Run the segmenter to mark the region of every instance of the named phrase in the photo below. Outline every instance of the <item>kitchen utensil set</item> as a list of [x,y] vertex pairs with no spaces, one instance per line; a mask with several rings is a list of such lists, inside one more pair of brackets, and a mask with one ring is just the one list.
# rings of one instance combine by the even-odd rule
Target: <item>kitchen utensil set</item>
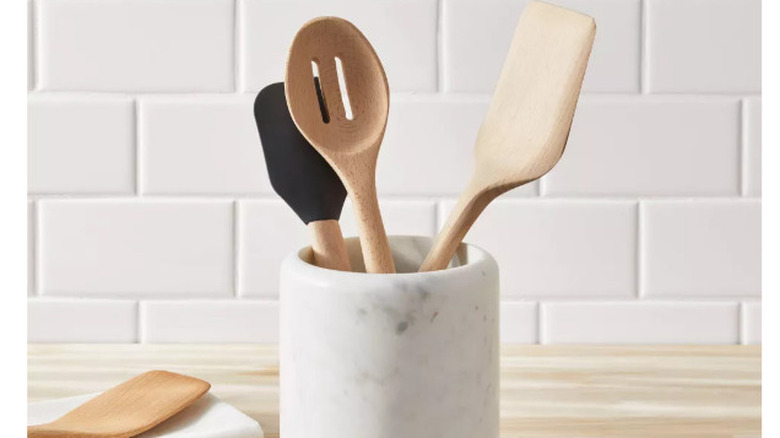
[[[343,200],[343,187],[350,196],[355,210],[364,262],[368,273],[394,273],[395,269],[379,208],[375,183],[376,164],[387,121],[389,106],[389,88],[382,64],[366,37],[351,22],[335,17],[320,17],[306,23],[297,33],[289,50],[284,87],[289,114],[282,107],[281,84],[274,84],[260,92],[254,109],[273,187],[315,232],[313,246],[316,264],[323,267],[349,270],[337,221]],[[595,22],[591,17],[553,5],[533,0],[528,4],[519,21],[486,117],[478,134],[476,149],[476,168],[469,183],[422,265],[420,271],[440,270],[447,266],[468,230],[491,201],[508,190],[540,178],[556,164],[564,151],[595,34]],[[326,165],[331,167],[344,186],[339,187]],[[296,133],[290,117],[300,134]]]

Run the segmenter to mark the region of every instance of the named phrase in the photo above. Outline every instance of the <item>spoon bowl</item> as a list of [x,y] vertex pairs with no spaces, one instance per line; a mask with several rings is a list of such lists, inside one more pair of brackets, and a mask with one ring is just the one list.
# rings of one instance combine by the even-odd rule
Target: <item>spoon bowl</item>
[[[287,67],[286,86],[287,101],[296,123],[309,141],[317,145],[317,149],[325,156],[378,152],[377,143],[383,139],[389,108],[389,88],[381,62],[367,39],[351,22],[335,17],[320,17],[307,22],[296,35],[289,52]],[[350,103],[351,117],[347,112],[346,100]],[[343,73],[343,86],[339,82],[339,76]],[[316,74],[320,90],[314,79]],[[348,96],[344,100],[344,91]],[[337,63],[341,65],[340,73]]]

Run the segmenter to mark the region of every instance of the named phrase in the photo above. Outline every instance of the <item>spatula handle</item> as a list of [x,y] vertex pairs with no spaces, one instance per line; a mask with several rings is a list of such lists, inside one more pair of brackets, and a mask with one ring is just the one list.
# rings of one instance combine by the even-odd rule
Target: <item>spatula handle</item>
[[314,265],[324,268],[343,271],[351,271],[350,263],[343,237],[339,224],[337,220],[322,220],[320,221],[312,221],[307,225],[311,233]]
[[27,438],[45,438],[49,437],[56,436],[56,431],[46,427],[47,425],[42,425],[27,426]]
[[445,269],[455,254],[466,234],[481,213],[495,196],[494,194],[473,189],[476,185],[472,181],[471,185],[461,196],[442,229],[436,237],[430,250],[419,270],[421,272],[433,271]]

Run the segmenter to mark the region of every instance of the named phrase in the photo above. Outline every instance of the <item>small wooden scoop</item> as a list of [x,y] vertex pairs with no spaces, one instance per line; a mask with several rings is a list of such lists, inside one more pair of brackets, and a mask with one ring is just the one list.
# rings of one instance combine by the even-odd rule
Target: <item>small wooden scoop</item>
[[28,438],[60,437],[65,438],[77,437],[100,438],[122,438],[135,436],[150,429],[171,417],[195,401],[210,389],[210,383],[198,379],[165,371],[149,371],[133,378],[113,388],[90,400],[51,423],[29,426],[27,430]]
[[385,131],[389,108],[389,92],[387,80],[381,62],[365,36],[351,22],[335,17],[321,17],[308,22],[297,32],[289,51],[285,82],[286,97],[292,117],[301,132],[312,145],[330,164],[339,176],[352,200],[357,220],[362,252],[367,273],[394,273],[395,267],[380,213],[375,184],[375,171],[379,150]]
[[466,233],[486,206],[499,195],[513,188],[540,178],[556,164],[564,151],[595,34],[595,22],[591,17],[556,6],[532,0],[525,9],[519,21],[486,117],[478,134],[476,149],[476,168],[468,185],[435,241],[419,271],[430,271],[444,269],[452,258]]
[[319,267],[344,271],[350,271],[350,263],[340,227],[338,222],[346,196],[346,191],[338,176],[327,162],[308,142],[298,130],[290,115],[286,101],[283,83],[274,83],[262,89],[257,96],[254,107],[254,114],[262,145],[269,177],[274,190],[291,207],[310,230],[312,237],[313,263]]

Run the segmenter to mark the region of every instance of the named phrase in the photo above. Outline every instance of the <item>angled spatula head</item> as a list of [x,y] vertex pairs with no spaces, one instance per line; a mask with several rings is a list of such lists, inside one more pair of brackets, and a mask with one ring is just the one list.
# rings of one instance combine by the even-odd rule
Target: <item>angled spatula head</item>
[[328,220],[338,220],[347,194],[343,184],[336,173],[320,154],[315,150],[299,131],[290,115],[285,97],[284,82],[269,85],[260,91],[255,101],[254,114],[263,149],[270,180],[274,189],[306,224],[313,221]]

